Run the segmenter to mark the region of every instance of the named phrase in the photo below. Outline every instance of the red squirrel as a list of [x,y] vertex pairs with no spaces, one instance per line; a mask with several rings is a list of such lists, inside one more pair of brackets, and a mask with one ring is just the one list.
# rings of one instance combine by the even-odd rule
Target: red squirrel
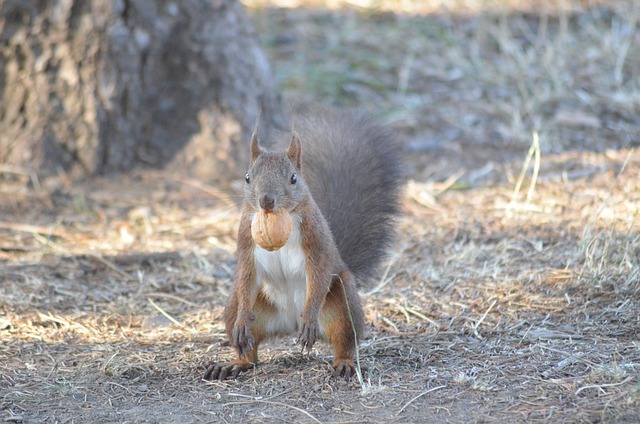
[[[310,351],[318,337],[327,341],[334,347],[334,375],[348,378],[357,373],[353,355],[364,330],[364,315],[357,288],[373,279],[393,237],[394,221],[399,211],[399,194],[401,177],[398,147],[386,128],[359,114],[306,107],[294,116],[287,149],[266,150],[258,139],[257,128],[251,139],[249,169],[245,177],[244,198],[237,242],[238,261],[234,286],[224,311],[224,322],[231,345],[235,348],[237,359],[229,363],[206,363],[205,380],[222,380],[235,378],[242,372],[252,368],[258,362],[258,346],[268,337],[298,332],[302,350]],[[252,216],[260,211],[272,212],[285,208],[293,219],[292,231],[286,244],[277,251],[268,251],[256,244],[251,235]]]

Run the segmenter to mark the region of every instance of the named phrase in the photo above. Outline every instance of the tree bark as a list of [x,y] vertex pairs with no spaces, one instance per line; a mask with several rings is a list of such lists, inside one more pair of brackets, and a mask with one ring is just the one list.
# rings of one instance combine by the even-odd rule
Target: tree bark
[[166,167],[202,178],[224,180],[241,174],[247,155],[247,141],[260,108],[265,120],[278,121],[280,110],[268,63],[242,5],[237,0],[60,0],[0,0],[0,96],[0,162],[33,168],[42,176],[64,171],[79,175],[126,171],[136,166]]

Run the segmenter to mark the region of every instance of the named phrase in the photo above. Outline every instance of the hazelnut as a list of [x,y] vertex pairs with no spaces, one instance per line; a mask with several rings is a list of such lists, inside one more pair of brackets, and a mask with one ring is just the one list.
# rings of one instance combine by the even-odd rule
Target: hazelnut
[[260,246],[266,250],[271,251],[277,250],[286,244],[292,230],[292,221],[289,212],[284,209],[274,212],[260,211],[254,214],[251,225],[251,232],[253,240]]

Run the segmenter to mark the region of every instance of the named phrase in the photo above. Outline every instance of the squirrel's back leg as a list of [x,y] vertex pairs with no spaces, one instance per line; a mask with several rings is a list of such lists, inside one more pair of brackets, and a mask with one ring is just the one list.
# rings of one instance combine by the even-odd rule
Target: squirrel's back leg
[[333,364],[334,368],[334,375],[337,377],[341,376],[350,377],[356,373],[356,365],[354,361],[354,356],[358,341],[362,337],[364,330],[364,315],[354,278],[348,270],[344,270],[337,275],[333,275],[330,289],[319,316],[320,327],[325,339],[333,345],[335,351]]
[[[268,301],[260,291],[257,297],[252,312],[252,319],[250,327],[253,338],[253,349],[245,356],[241,356],[237,353],[237,359],[233,361],[220,363],[210,362],[205,365],[206,369],[204,379],[209,380],[218,380],[222,381],[228,378],[236,378],[240,373],[253,368],[258,361],[258,349],[259,345],[268,335],[266,329],[266,325],[275,313],[275,309]],[[225,308],[224,314],[224,318],[227,335],[233,347],[233,330],[237,317],[238,304],[236,296],[234,292],[229,299]]]

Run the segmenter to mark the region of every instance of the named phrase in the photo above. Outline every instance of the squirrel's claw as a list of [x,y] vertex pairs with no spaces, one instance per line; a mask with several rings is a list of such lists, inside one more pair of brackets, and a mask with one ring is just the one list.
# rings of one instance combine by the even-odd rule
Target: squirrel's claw
[[300,343],[303,353],[306,347],[307,352],[311,352],[312,348],[316,341],[318,335],[319,329],[318,322],[309,324],[309,323],[303,325],[298,338],[298,343]]

